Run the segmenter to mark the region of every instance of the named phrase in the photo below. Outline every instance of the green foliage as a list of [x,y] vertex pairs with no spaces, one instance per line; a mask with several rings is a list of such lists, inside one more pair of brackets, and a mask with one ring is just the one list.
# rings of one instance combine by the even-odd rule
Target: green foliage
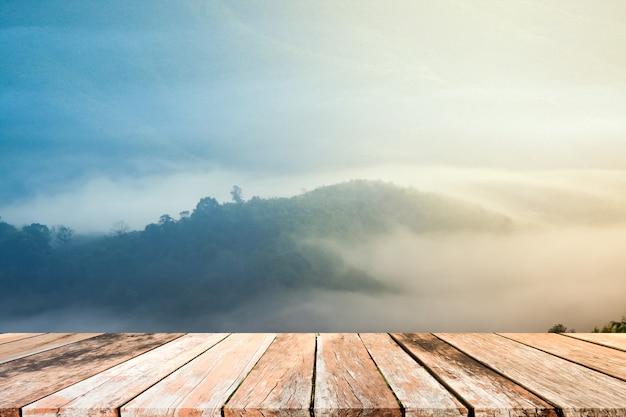
[[576,333],[575,329],[569,329],[565,326],[564,325],[559,323],[553,326],[549,329],[548,328],[548,333]]
[[621,321],[611,321],[605,324],[602,328],[594,327],[593,332],[596,333],[626,333],[626,316],[622,316]]
[[[45,225],[35,224],[18,229],[0,221],[0,280],[10,291],[0,293],[0,313],[17,314],[64,305],[98,306],[129,315],[139,306],[148,314],[191,316],[198,312],[219,312],[240,306],[264,293],[279,293],[286,290],[322,289],[340,291],[379,292],[393,290],[363,271],[347,266],[340,255],[314,242],[325,239],[352,242],[369,236],[391,232],[400,226],[419,233],[470,229],[504,231],[511,227],[508,219],[467,204],[377,181],[352,181],[342,184],[320,188],[292,198],[261,199],[256,197],[244,202],[239,186],[232,187],[233,203],[221,204],[212,197],[202,198],[191,213],[181,212],[179,221],[165,214],[141,231],[131,232],[123,221],[113,225],[110,235],[89,239],[75,236],[71,229],[61,226],[51,232]],[[69,243],[51,245],[53,236],[60,242]]]

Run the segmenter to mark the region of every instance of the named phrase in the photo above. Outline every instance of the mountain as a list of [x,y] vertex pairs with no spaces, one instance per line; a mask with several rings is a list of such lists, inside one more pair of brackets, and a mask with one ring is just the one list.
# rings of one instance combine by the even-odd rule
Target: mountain
[[466,203],[433,194],[428,194],[378,181],[355,180],[345,183],[324,187],[290,198],[252,199],[244,202],[237,187],[233,187],[233,202],[221,204],[211,197],[202,198],[192,212],[183,212],[178,220],[164,213],[157,223],[147,225],[143,231],[127,232],[121,228],[108,236],[93,238],[74,236],[68,228],[34,224],[20,228],[0,222],[0,279],[5,289],[0,296],[0,315],[11,316],[35,314],[63,306],[102,308],[124,316],[147,314],[165,317],[190,317],[194,315],[226,311],[269,294],[317,289],[371,293],[380,293],[397,291],[364,271],[348,266],[324,241],[355,242],[402,228],[417,233],[444,233],[462,230],[505,232],[513,227],[507,218]]

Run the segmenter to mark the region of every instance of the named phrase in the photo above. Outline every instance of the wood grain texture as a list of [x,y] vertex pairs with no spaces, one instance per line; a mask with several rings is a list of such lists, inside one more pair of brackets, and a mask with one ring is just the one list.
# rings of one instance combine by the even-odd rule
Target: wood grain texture
[[401,416],[402,412],[398,403],[370,357],[360,338],[355,334],[320,334],[317,338],[316,371],[314,398],[314,411],[316,416],[339,416],[346,417],[357,416],[361,417],[370,416]]
[[580,364],[626,381],[626,352],[594,344],[581,340],[565,337],[561,335],[552,333],[503,333],[500,335],[560,357]]
[[393,333],[393,338],[436,375],[444,384],[461,398],[473,409],[476,417],[503,417],[518,416],[557,417],[555,410],[547,403],[523,388],[489,369],[462,352],[430,334],[403,334]]
[[456,417],[468,415],[468,409],[463,405],[432,376],[428,372],[425,368],[408,355],[401,347],[386,334],[361,333],[360,336],[369,353],[405,410],[405,416],[424,417],[428,416],[445,417]]
[[102,333],[50,333],[17,340],[0,345],[0,364],[31,355],[49,350],[82,340],[94,337]]
[[562,335],[569,337],[587,341],[594,343],[621,350],[626,351],[626,333],[569,333]]
[[223,339],[227,334],[187,334],[170,342],[79,382],[22,408],[22,416],[54,417],[118,416],[118,408]]
[[306,334],[279,334],[224,408],[224,417],[310,417],[310,410],[313,380],[316,340],[315,334],[311,333]]
[[0,333],[0,345],[9,342],[26,338],[32,337],[43,334],[45,333]]
[[626,382],[617,379],[522,344],[495,334],[459,334],[448,333],[436,335],[494,369],[503,375],[536,393],[561,409],[564,415],[574,417],[607,416],[617,417],[626,416]]
[[23,358],[0,365],[0,417],[20,417],[20,408],[26,405],[125,361],[181,336],[181,334],[105,334],[41,353]]
[[222,407],[274,339],[275,334],[233,334],[212,348],[137,397],[121,408],[121,417],[165,417],[220,416]]

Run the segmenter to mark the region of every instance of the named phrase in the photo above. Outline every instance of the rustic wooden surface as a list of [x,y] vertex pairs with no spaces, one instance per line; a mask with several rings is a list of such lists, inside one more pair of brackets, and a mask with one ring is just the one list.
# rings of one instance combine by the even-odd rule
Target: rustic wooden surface
[[568,339],[556,334],[518,333],[502,333],[503,336],[554,355],[599,371],[606,374],[626,381],[626,352],[599,345],[593,345],[581,340],[576,340]]
[[234,334],[224,338],[221,342],[133,400],[121,409],[121,417],[141,417],[160,416],[185,417],[195,415],[219,417],[221,408],[265,351],[274,338],[274,334]]
[[0,417],[114,417],[307,416],[560,417],[626,417],[626,336],[613,334],[472,334],[452,333],[430,334],[374,333],[316,334],[27,334],[0,334],[0,389]]
[[229,401],[224,408],[224,417],[255,416],[276,416],[287,415],[295,417],[310,417],[310,412],[316,343],[314,334],[310,333],[306,334],[282,334],[277,337],[267,351]]
[[405,415],[410,416],[427,416],[436,415],[442,417],[456,417],[468,415],[468,409],[462,404],[447,390],[420,364],[412,358],[396,343],[386,334],[366,334],[360,335],[368,351],[398,399],[404,407]]
[[22,339],[32,337],[43,334],[44,333],[3,333],[5,334],[0,334],[0,344]]
[[100,333],[53,333],[51,334],[42,334],[31,337],[10,341],[3,347],[0,353],[0,364],[62,346],[78,341],[97,336]]
[[470,355],[520,385],[543,396],[546,400],[560,408],[565,416],[580,417],[589,417],[591,410],[612,409],[621,410],[619,415],[624,415],[626,408],[626,382],[620,380],[530,347],[499,335],[491,334],[437,334],[437,336]]
[[565,334],[567,336],[583,340],[626,351],[626,333],[617,334],[603,333],[578,333],[574,334]]
[[490,369],[482,365],[471,357],[430,334],[393,334],[394,338],[412,354],[412,356],[429,368],[452,392],[457,393],[474,412],[475,417],[508,417],[512,413],[527,416],[535,416],[558,417],[553,407],[528,391]]
[[0,370],[0,417],[20,417],[20,409],[33,402],[56,392],[157,347],[181,336],[181,334],[106,334],[2,364]]
[[348,417],[355,416],[401,416],[401,409],[393,394],[375,365],[358,335],[351,333],[344,334],[322,334],[318,336],[317,345],[314,407],[315,415],[324,416],[340,415]]

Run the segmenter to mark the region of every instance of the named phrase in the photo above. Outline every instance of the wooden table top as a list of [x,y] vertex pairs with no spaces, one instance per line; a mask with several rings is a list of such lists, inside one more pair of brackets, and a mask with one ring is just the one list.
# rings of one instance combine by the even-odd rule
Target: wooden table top
[[626,334],[446,333],[346,333],[338,334],[288,333],[178,334],[13,333],[0,335],[0,417],[166,417],[235,416],[467,416],[626,417]]

